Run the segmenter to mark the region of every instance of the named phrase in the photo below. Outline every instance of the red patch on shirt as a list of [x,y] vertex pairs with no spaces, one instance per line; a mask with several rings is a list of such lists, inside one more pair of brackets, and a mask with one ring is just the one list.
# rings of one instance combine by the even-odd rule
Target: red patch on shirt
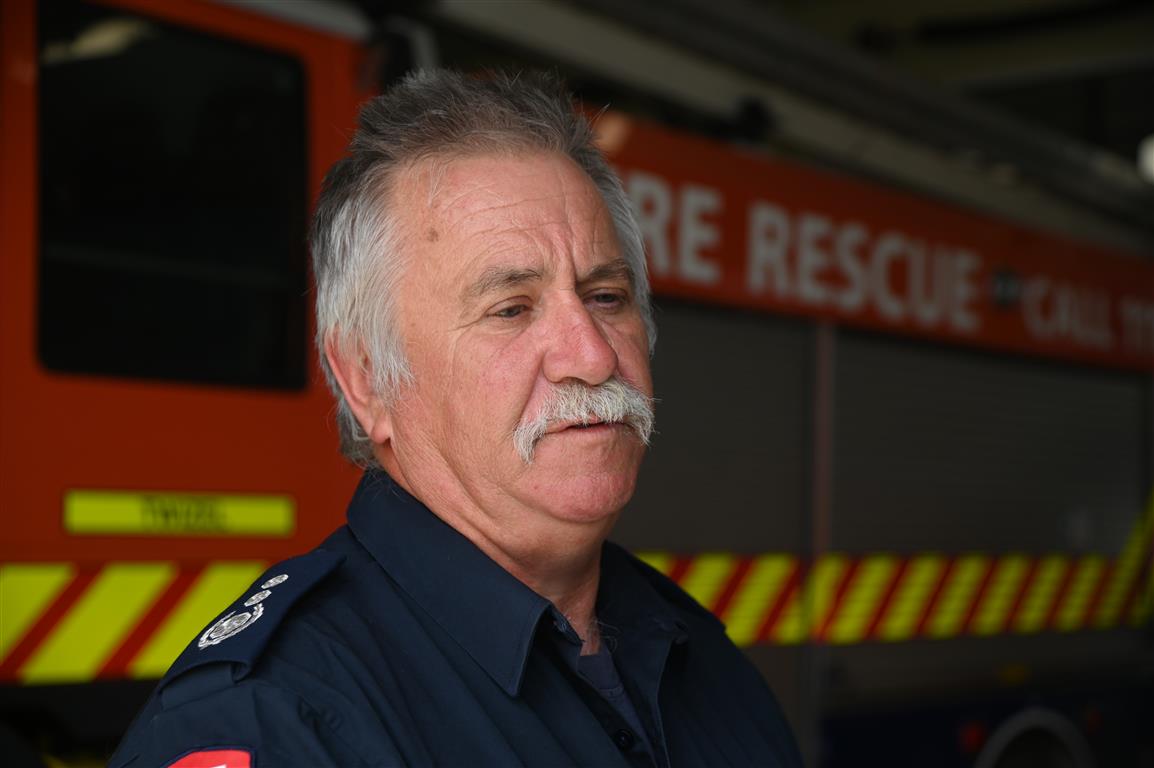
[[229,748],[231,749],[216,749],[198,750],[185,755],[173,762],[168,764],[167,768],[252,768],[251,753],[247,750]]

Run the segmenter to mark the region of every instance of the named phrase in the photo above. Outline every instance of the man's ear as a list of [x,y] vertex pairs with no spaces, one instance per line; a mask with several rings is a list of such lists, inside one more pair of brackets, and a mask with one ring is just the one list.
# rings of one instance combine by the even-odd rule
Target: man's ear
[[364,432],[374,444],[382,445],[392,437],[391,413],[372,383],[368,358],[358,346],[355,356],[343,355],[331,339],[325,342],[325,356],[351,410]]

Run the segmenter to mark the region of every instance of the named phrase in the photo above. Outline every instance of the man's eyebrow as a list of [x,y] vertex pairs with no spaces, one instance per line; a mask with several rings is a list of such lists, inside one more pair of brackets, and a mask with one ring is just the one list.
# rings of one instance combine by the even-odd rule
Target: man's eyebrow
[[592,283],[609,280],[626,280],[632,285],[634,276],[634,272],[630,264],[622,258],[596,266],[578,279],[578,288]]
[[475,300],[493,291],[510,288],[541,279],[542,275],[540,271],[534,269],[503,266],[494,266],[486,269],[477,280],[470,284],[463,292],[463,297],[467,300]]

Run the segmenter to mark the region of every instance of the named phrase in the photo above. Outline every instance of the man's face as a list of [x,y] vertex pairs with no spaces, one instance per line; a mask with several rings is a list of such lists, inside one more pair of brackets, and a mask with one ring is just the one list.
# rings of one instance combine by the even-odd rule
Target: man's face
[[404,265],[398,291],[398,317],[415,384],[403,391],[391,414],[392,436],[384,451],[385,464],[434,509],[474,510],[456,524],[498,530],[513,527],[529,536],[553,526],[599,526],[606,531],[632,493],[644,446],[634,429],[624,424],[579,425],[551,424],[526,463],[513,444],[517,428],[537,416],[557,386],[574,382],[594,388],[617,376],[648,397],[652,393],[645,328],[611,218],[595,186],[572,161],[557,154],[529,154],[524,156],[490,155],[421,164],[406,175],[394,196],[404,249]]

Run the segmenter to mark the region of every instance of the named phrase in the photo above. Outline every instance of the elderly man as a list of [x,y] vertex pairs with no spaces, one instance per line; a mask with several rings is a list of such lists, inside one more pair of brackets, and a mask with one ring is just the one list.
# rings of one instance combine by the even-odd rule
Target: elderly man
[[654,339],[641,238],[619,183],[591,141],[590,127],[556,86],[538,77],[471,79],[449,72],[414,75],[364,108],[349,154],[327,176],[313,233],[319,345],[338,404],[344,452],[367,469],[348,511],[348,523],[313,552],[275,566],[191,644],[170,670],[112,761],[113,766],[670,765],[798,765],[797,749],[770,690],[713,617],[666,579],[605,540],[629,498],[653,423],[649,354]]

